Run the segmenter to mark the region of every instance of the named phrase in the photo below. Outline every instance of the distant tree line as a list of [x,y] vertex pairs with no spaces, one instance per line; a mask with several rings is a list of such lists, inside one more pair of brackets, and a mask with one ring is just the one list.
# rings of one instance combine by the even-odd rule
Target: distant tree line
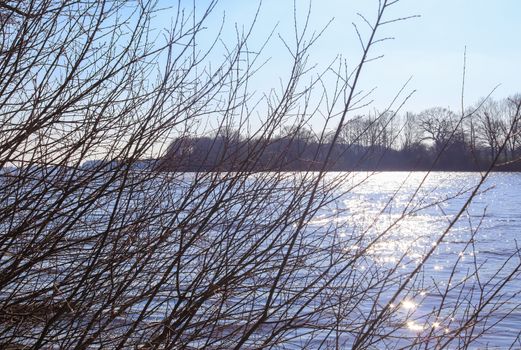
[[[219,128],[213,135],[192,137],[187,135],[174,139],[160,164],[161,169],[172,171],[217,171],[226,170],[277,171],[320,170],[329,151],[332,155],[325,169],[334,171],[355,170],[435,170],[474,171],[486,169],[496,160],[496,170],[509,171],[521,171],[521,164],[517,161],[521,155],[521,127],[515,118],[521,102],[521,97],[518,95],[498,101],[486,98],[474,106],[468,108],[462,116],[446,108],[436,107],[427,109],[419,113],[403,113],[399,115],[388,111],[372,115],[358,116],[347,121],[343,127],[338,141],[331,146],[332,134],[323,133],[319,135],[303,123],[284,127],[278,135],[266,137],[249,137],[230,127]],[[501,147],[506,140],[506,147]]]

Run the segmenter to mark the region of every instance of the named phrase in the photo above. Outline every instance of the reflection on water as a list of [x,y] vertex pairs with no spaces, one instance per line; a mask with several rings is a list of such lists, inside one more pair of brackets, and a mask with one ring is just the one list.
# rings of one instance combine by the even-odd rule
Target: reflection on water
[[[519,262],[519,258],[510,258],[517,248],[516,234],[521,224],[521,174],[492,174],[479,191],[471,204],[462,214],[457,222],[452,223],[480,180],[480,173],[420,173],[386,172],[365,178],[368,174],[356,173],[344,185],[344,192],[333,208],[321,212],[312,225],[336,225],[339,229],[338,237],[345,242],[344,250],[353,254],[362,252],[371,262],[363,261],[358,268],[363,269],[373,266],[389,269],[397,268],[405,274],[420,268],[412,289],[407,289],[407,295],[400,293],[386,305],[402,318],[402,329],[414,335],[437,333],[447,335],[462,326],[457,322],[470,312],[481,307],[493,314],[488,315],[491,324],[495,324],[494,337],[484,337],[479,344],[510,345],[519,330],[511,328],[520,313],[492,308],[488,309],[485,302],[501,281]],[[521,286],[517,283],[506,283],[500,296],[514,305],[521,302]],[[380,299],[391,298],[394,291],[389,288]]]

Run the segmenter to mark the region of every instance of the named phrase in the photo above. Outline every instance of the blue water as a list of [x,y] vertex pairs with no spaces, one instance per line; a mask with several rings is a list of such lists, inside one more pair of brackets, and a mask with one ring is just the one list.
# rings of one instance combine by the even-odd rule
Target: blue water
[[[360,173],[354,174],[338,189],[339,199],[327,208],[323,209],[311,226],[320,227],[335,221],[339,239],[345,239],[345,250],[364,252],[365,259],[360,259],[357,268],[361,271],[393,271],[391,275],[399,281],[390,284],[359,307],[375,317],[386,308],[389,319],[382,324],[392,331],[395,340],[377,342],[378,346],[408,346],[417,342],[427,343],[431,347],[457,348],[470,340],[471,348],[521,348],[517,338],[521,329],[521,277],[518,271],[520,262],[519,250],[521,225],[521,173],[493,173],[480,185],[481,175],[477,173],[423,173],[385,172],[376,174]],[[346,339],[344,346],[352,345],[352,332]],[[400,285],[405,285],[402,292],[397,292]],[[418,273],[410,275],[418,267]],[[480,188],[472,194],[478,184]],[[371,272],[368,278],[377,273]],[[410,282],[403,284],[410,277]]]
[[[267,321],[252,337],[251,347],[262,342],[279,320],[286,320],[297,314],[296,326],[285,333],[280,348],[349,348],[358,341],[361,348],[377,349],[388,348],[455,349],[469,343],[469,349],[498,348],[521,348],[518,338],[521,327],[521,283],[518,236],[521,226],[521,174],[492,173],[482,184],[480,173],[409,173],[401,172],[367,173],[328,173],[320,184],[327,188],[323,204],[313,203],[316,213],[300,232],[283,220],[279,230],[265,235],[265,231],[278,216],[284,216],[299,179],[310,174],[253,174],[233,190],[212,217],[215,222],[199,234],[198,239],[182,256],[180,291],[189,296],[207,289],[207,272],[200,268],[206,264],[222,272],[241,259],[249,262],[237,270],[252,268],[227,295],[219,294],[207,299],[194,316],[194,329],[198,330],[196,321],[207,321],[217,304],[225,315],[219,324],[223,332],[246,329],[265,304],[281,258],[294,234],[298,234],[294,252],[276,290]],[[140,209],[154,208],[151,217],[142,229],[140,239],[132,243],[138,247],[154,241],[168,222],[169,241],[156,251],[157,261],[164,264],[178,256],[179,230],[168,220],[188,195],[192,199],[184,208],[188,213],[194,207],[190,222],[195,226],[213,204],[215,197],[223,193],[220,186],[215,186],[206,200],[198,195],[208,193],[208,185],[202,180],[191,194],[184,190],[194,183],[195,174],[173,174],[173,180],[166,177],[162,188],[160,178],[144,183],[144,190],[128,199],[138,221]],[[46,271],[58,271],[47,280],[37,271],[24,285],[27,290],[16,290],[20,294],[48,286],[63,275],[89,258],[92,245],[97,242],[96,228],[106,222],[113,204],[109,195],[88,213],[89,225],[79,224],[68,235],[93,235],[92,241],[77,246],[73,259],[66,255],[52,265],[54,260],[44,261]],[[144,322],[160,323],[178,299],[178,291],[171,289],[168,279],[152,302],[153,310]],[[126,317],[131,321],[148,300],[146,296],[135,302]],[[128,291],[139,290],[150,276],[145,271]],[[207,334],[202,331],[200,340],[189,344],[196,347],[204,346]],[[247,259],[254,253],[265,259],[261,263]],[[152,276],[162,276],[161,264]],[[17,281],[3,293],[13,293]],[[300,205],[295,211],[297,219],[301,211]],[[123,261],[120,268],[125,269],[129,262]]]

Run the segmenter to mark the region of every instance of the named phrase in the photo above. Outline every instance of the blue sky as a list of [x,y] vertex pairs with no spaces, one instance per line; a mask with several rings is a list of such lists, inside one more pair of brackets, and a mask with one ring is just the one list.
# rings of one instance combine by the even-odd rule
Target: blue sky
[[[417,111],[434,106],[441,106],[459,110],[461,102],[461,88],[464,51],[467,47],[467,68],[465,102],[468,106],[492,91],[496,85],[501,84],[493,96],[500,99],[521,91],[521,19],[521,0],[402,0],[388,12],[389,18],[416,15],[422,16],[384,28],[382,35],[395,37],[394,41],[388,41],[374,49],[374,55],[385,54],[384,58],[371,64],[365,72],[361,87],[365,89],[378,87],[372,97],[375,101],[371,108],[381,109],[386,106],[405,81],[411,76],[410,90],[418,90],[406,106],[406,110]],[[333,18],[333,22],[317,44],[310,58],[310,63],[323,67],[339,54],[351,61],[356,61],[360,54],[359,46],[351,23],[359,12],[370,18],[374,16],[378,0],[316,0],[312,2],[312,10],[310,26],[318,30]],[[259,19],[251,42],[253,46],[260,43],[276,25],[276,32],[287,38],[292,38],[293,0],[263,0]],[[247,25],[253,17],[259,2],[250,0],[221,0],[207,25],[209,37],[214,33],[224,13],[226,20],[225,40],[232,31],[234,24]],[[283,76],[289,57],[278,39],[274,38],[263,54],[272,59],[256,82],[261,90],[269,88],[278,77]],[[295,0],[301,22],[308,7],[308,0]],[[197,0],[196,6],[202,9],[206,0]]]

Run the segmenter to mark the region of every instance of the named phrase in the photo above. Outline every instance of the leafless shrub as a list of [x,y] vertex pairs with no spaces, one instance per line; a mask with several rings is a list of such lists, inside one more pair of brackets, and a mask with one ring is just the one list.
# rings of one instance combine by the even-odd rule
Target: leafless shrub
[[[413,298],[421,298],[426,281],[422,271],[437,247],[428,250],[415,262],[408,261],[408,247],[399,258],[380,265],[372,254],[405,218],[436,203],[424,203],[419,199],[425,177],[398,216],[382,225],[381,219],[396,198],[397,192],[372,220],[345,233],[350,208],[340,207],[337,200],[369,179],[346,173],[326,173],[335,162],[334,146],[341,140],[351,112],[364,103],[357,86],[363,67],[372,60],[370,48],[384,40],[379,37],[381,28],[401,19],[387,19],[386,11],[398,1],[381,1],[376,8],[375,21],[359,20],[368,30],[367,34],[355,26],[363,50],[359,62],[350,72],[342,61],[334,71],[337,89],[330,92],[321,86],[325,73],[309,78],[306,56],[318,37],[296,23],[294,43],[285,41],[292,60],[291,73],[282,89],[254,102],[247,82],[261,65],[247,45],[252,28],[237,32],[237,43],[228,47],[223,62],[207,65],[207,57],[218,47],[219,34],[207,52],[194,45],[216,3],[212,1],[203,12],[190,12],[175,4],[172,27],[160,33],[154,30],[155,1],[44,1],[1,2],[0,91],[0,226],[0,344],[7,348],[274,348],[288,346],[322,348],[389,346],[439,348],[470,343],[491,327],[486,322],[488,313],[505,306],[516,311],[500,293],[519,273],[516,254],[490,279],[479,281],[479,261],[469,275],[477,278],[450,286],[435,285],[440,296],[439,307],[421,318],[429,326],[412,335],[402,330],[417,317],[392,306]],[[271,172],[258,171],[264,155],[280,130],[286,130],[284,148],[272,154],[281,158],[304,138],[322,145],[318,151],[304,155],[310,171],[280,172],[284,159],[272,159]],[[397,114],[389,109],[371,119],[351,140],[392,145],[399,134],[387,131]],[[196,173],[183,173],[187,156],[194,151],[189,141],[205,119],[213,119],[213,137],[207,137],[208,153],[197,155],[208,167]],[[322,132],[308,131],[307,124],[322,105],[312,106],[314,93],[329,101],[321,113],[326,123]],[[489,173],[485,173],[460,210],[434,240],[440,244],[461,217]],[[520,116],[517,102],[500,151],[516,132],[513,128]],[[264,104],[266,112],[258,128],[250,125],[257,104]],[[156,156],[169,153],[167,172],[164,164]],[[473,228],[466,249],[472,249]]]

